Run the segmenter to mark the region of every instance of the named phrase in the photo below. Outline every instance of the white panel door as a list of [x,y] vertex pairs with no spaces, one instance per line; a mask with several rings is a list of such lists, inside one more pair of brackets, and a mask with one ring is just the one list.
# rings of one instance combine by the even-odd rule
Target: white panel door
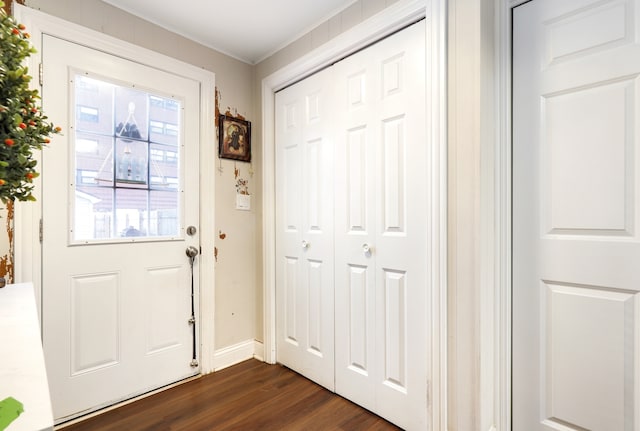
[[426,145],[424,83],[425,58],[424,23],[418,23],[276,94],[276,256],[277,360],[324,386],[338,393],[407,429],[424,429],[427,425],[427,404],[429,351],[428,258],[426,249],[428,226],[428,149]]
[[627,431],[640,429],[639,309],[640,271],[639,103],[640,89],[639,1],[616,1],[573,0],[569,1],[535,0],[514,9],[513,80],[513,430],[568,430]]
[[336,220],[335,227],[336,255],[335,259],[336,319],[336,392],[407,429],[425,429],[427,425],[427,369],[429,361],[428,291],[429,271],[426,245],[429,219],[428,196],[428,149],[426,144],[424,83],[425,57],[424,22],[420,22],[334,65],[332,81],[336,84]]
[[[199,368],[191,363],[195,345],[191,313],[191,269],[185,250],[187,246],[198,246],[198,235],[185,235],[186,225],[198,226],[199,86],[197,82],[46,35],[43,41],[44,84],[43,105],[55,123],[62,126],[64,134],[43,151],[42,171],[43,175],[43,342],[56,420],[72,417],[199,373]],[[193,283],[197,297],[197,263]]]
[[279,362],[332,390],[334,386],[334,299],[333,276],[333,176],[332,105],[328,75],[320,73],[280,92],[276,96],[276,216],[277,236],[276,240],[277,354]]

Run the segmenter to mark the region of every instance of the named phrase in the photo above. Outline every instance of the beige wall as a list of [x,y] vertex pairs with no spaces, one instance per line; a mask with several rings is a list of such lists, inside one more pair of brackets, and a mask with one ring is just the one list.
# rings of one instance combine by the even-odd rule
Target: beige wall
[[[210,162],[222,168],[221,172],[216,170],[215,204],[216,240],[218,259],[215,270],[216,293],[215,324],[215,350],[256,337],[256,283],[258,279],[256,248],[259,211],[254,205],[250,212],[235,211],[235,197],[236,187],[235,166],[239,169],[238,177],[249,180],[249,190],[255,203],[255,194],[262,187],[258,182],[259,175],[250,175],[249,164],[216,159]],[[186,62],[215,73],[220,111],[241,115],[251,121],[254,114],[251,88],[253,67],[249,65],[184,38],[97,0],[28,0],[27,6]],[[225,233],[225,240],[219,239],[218,231]],[[255,157],[254,166],[260,164],[260,158]]]

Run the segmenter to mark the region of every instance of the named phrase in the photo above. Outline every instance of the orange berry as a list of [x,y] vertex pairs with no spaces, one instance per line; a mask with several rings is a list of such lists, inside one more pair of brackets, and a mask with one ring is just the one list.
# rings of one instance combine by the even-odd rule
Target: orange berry
[[12,139],[8,138],[6,138],[4,142],[5,144],[6,145],[10,147],[14,145],[15,143]]

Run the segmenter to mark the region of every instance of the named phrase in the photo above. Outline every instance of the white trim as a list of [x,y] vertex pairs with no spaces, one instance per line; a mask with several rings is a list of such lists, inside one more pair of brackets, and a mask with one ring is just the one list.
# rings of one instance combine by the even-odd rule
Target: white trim
[[497,369],[495,391],[497,399],[493,406],[497,409],[495,418],[498,431],[511,431],[511,273],[511,10],[506,1],[502,1],[498,9],[497,29],[498,85],[496,89],[498,93],[497,146],[494,156],[494,225],[495,241],[493,269],[495,273],[495,291],[492,296],[496,302],[495,311],[496,344],[495,359]]
[[253,357],[257,360],[264,362],[264,345],[261,341],[254,340],[254,352]]
[[443,430],[447,429],[446,363],[447,344],[446,325],[447,316],[446,273],[447,240],[446,225],[447,174],[446,101],[447,90],[446,79],[446,0],[401,0],[361,24],[342,34],[296,61],[265,78],[262,82],[263,172],[263,218],[264,356],[266,363],[276,363],[275,264],[275,155],[274,110],[275,92],[372,43],[426,16],[427,22],[425,35],[427,62],[425,71],[429,85],[426,89],[427,113],[425,120],[431,133],[429,138],[432,150],[429,169],[435,174],[430,189],[431,206],[433,210],[430,231],[431,242],[429,246],[432,270],[431,289],[432,295],[429,299],[431,306],[433,329],[428,338],[433,356],[430,366],[430,385],[429,404],[432,430]]
[[511,400],[512,348],[512,310],[511,306],[512,294],[512,258],[511,245],[512,169],[511,153],[512,149],[511,131],[512,93],[511,87],[512,79],[512,9],[530,0],[500,0],[496,12],[496,40],[498,64],[497,69],[497,101],[498,115],[496,122],[498,133],[495,146],[492,166],[493,194],[490,204],[493,210],[493,218],[488,219],[485,223],[492,223],[492,228],[495,234],[493,252],[487,264],[489,270],[495,274],[493,289],[488,289],[486,293],[495,304],[493,317],[495,330],[495,389],[494,400],[496,429],[502,431],[510,431],[512,414]]
[[251,339],[214,351],[213,371],[216,372],[228,367],[253,358],[261,361],[261,355],[263,348],[260,342]]
[[431,134],[428,138],[431,149],[429,160],[431,173],[430,200],[432,210],[430,232],[430,261],[432,276],[430,285],[432,294],[430,299],[431,311],[432,332],[430,336],[432,356],[430,365],[431,391],[430,408],[431,430],[444,430],[448,429],[447,414],[447,307],[448,302],[447,291],[447,198],[448,194],[447,121],[447,0],[427,0],[426,5],[426,63],[425,68],[426,84],[426,125]]
[[[214,159],[214,152],[210,142],[215,142],[215,128],[211,120],[214,116],[215,75],[211,72],[152,51],[21,5],[14,3],[14,14],[19,21],[26,25],[32,36],[32,44],[41,52],[43,33],[66,40],[79,42],[88,47],[142,64],[168,71],[200,82],[200,241],[203,252],[199,262],[199,297],[201,321],[200,326],[200,358],[201,372],[205,374],[213,370],[213,362],[215,294],[213,262],[214,238],[214,178],[210,161]],[[15,238],[16,242],[16,279],[33,281],[38,295],[40,294],[41,266],[41,247],[37,233],[37,228],[41,215],[41,205],[18,205],[16,209]],[[39,56],[32,56],[29,60],[30,70],[38,70]],[[38,186],[36,198],[40,195],[42,187]]]

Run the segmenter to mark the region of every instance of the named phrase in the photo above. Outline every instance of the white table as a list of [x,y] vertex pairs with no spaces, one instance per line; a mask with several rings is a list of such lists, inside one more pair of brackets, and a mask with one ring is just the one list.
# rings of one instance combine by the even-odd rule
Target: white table
[[54,423],[41,340],[40,329],[33,287],[30,283],[24,283],[4,286],[0,290],[0,401],[12,396],[24,405],[24,412],[7,427],[6,431],[52,431]]

